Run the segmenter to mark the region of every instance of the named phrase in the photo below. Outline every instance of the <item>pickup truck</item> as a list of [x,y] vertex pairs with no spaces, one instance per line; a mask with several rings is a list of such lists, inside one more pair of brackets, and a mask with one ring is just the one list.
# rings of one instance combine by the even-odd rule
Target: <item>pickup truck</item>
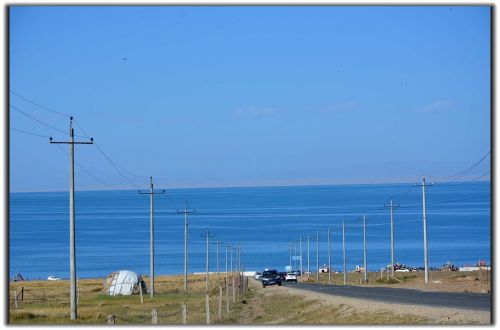
[[267,270],[263,272],[262,278],[262,282],[263,288],[270,285],[276,285],[281,286],[281,278],[277,271],[275,270]]

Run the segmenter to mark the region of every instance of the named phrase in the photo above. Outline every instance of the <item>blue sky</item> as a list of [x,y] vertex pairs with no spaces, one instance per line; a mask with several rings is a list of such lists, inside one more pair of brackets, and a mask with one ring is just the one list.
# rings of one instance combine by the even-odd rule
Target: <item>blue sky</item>
[[[485,6],[379,7],[319,6],[218,7],[214,6],[112,7],[12,6],[10,10],[10,90],[51,109],[73,115],[79,124],[117,164],[136,175],[126,174],[130,181],[145,187],[150,174],[164,187],[193,187],[396,182],[412,182],[422,175],[448,176],[461,171],[482,157],[490,148],[490,8]],[[10,191],[37,191],[68,190],[68,157],[46,138],[27,135],[11,129],[10,134]],[[76,161],[106,186],[77,167],[76,182],[79,189],[137,188],[116,172],[95,146],[76,146]],[[61,130],[68,130],[68,118],[41,109],[11,93],[9,104]],[[13,128],[65,140],[67,136],[40,124],[11,108],[9,125]],[[485,162],[475,175],[488,171],[489,165]],[[77,126],[76,134],[85,135]]]

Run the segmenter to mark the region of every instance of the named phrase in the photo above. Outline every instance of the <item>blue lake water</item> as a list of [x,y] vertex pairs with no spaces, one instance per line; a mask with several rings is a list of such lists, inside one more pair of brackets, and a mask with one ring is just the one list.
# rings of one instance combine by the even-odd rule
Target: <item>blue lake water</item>
[[[289,262],[289,241],[297,241],[297,255],[300,255],[298,237],[302,237],[303,268],[307,268],[307,236],[310,236],[310,269],[316,270],[316,232],[319,232],[319,254],[320,266],[328,263],[327,240],[327,226],[332,228],[332,262],[334,270],[342,270],[342,220],[346,225],[346,254],[348,271],[363,263],[363,231],[361,217],[363,210],[367,210],[367,257],[369,270],[378,270],[390,263],[390,223],[389,210],[383,207],[392,195],[401,206],[394,211],[395,260],[406,265],[423,266],[422,187],[416,187],[407,193],[411,184],[385,184],[379,185],[300,186],[288,187],[169,189],[166,194],[155,196],[155,274],[179,274],[183,272],[183,215],[176,214],[177,209],[183,210],[185,200],[197,212],[189,217],[189,272],[205,271],[205,241],[201,236],[206,228],[220,241],[241,244],[241,261],[247,270],[261,270],[266,267],[282,270]],[[79,278],[103,277],[113,271],[127,269],[143,274],[149,274],[149,195],[139,195],[136,191],[89,191],[76,193],[76,220],[77,274]],[[11,278],[19,272],[30,279],[43,278],[52,275],[69,278],[69,192],[51,192],[47,193],[10,193],[9,245],[9,273]],[[491,226],[490,182],[435,185],[427,190],[428,243],[430,265],[436,267],[450,261],[457,266],[476,263],[480,259],[490,263]],[[216,270],[216,244],[210,244],[210,268]],[[220,269],[224,268],[225,249],[220,247]]]

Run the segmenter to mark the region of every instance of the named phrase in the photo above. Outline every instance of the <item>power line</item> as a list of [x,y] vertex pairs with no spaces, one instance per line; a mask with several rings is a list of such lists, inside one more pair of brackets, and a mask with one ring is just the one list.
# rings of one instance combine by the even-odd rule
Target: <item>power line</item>
[[55,130],[64,134],[68,134],[66,133],[68,132],[63,130],[46,123],[34,117],[23,111],[17,107],[11,104],[10,103],[10,107],[22,114],[31,119],[45,126]]
[[117,172],[120,176],[121,176],[127,181],[135,187],[139,189],[141,188],[138,185],[132,181],[125,175],[123,173],[111,158],[101,149],[97,143],[95,143],[95,145],[99,151],[111,165]]
[[11,127],[10,128],[10,129],[15,131],[29,135],[41,137],[48,138],[50,138],[50,136],[40,134],[36,133],[34,133],[19,129]]
[[[149,176],[140,175],[134,174],[136,173],[131,172],[113,161],[114,164],[122,170],[122,171],[127,173],[132,176],[142,179],[149,179]],[[80,129],[86,137],[90,137],[89,136],[83,128],[84,127],[80,126],[78,122],[76,120],[75,123]],[[111,159],[109,156],[108,157]],[[96,145],[97,147],[97,144]]]
[[45,110],[62,116],[69,117],[70,117],[70,115],[59,112],[41,105],[27,98],[12,90],[10,90],[11,93],[34,105],[40,108]]
[[471,171],[481,163],[490,155],[490,151],[488,151],[483,157],[471,166],[460,172],[455,174],[455,175],[443,177],[430,176],[430,174],[428,177],[439,179],[450,179],[455,177],[459,177],[457,178],[449,181],[451,182],[455,182],[464,176]]
[[[112,189],[114,189],[116,188],[109,185],[99,178],[94,175],[80,164],[79,162],[75,161],[75,162],[79,168],[85,172],[88,175],[105,186]],[[69,154],[59,145],[57,145],[62,152],[68,157],[69,157]]]

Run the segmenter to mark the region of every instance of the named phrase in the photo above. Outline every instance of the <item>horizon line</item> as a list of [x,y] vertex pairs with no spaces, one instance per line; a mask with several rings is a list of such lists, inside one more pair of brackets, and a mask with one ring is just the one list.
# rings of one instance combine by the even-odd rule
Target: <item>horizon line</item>
[[[376,183],[370,182],[368,183],[336,183],[314,184],[280,184],[272,185],[273,184],[258,185],[225,186],[217,186],[189,187],[175,186],[164,190],[205,189],[221,189],[254,188],[268,188],[291,187],[305,187],[338,186],[368,185],[394,185],[413,184],[417,184],[417,182],[384,182]],[[115,189],[80,189],[74,191],[87,192],[117,191],[131,191],[138,190],[135,188],[119,188]],[[16,193],[49,193],[66,192],[70,189],[66,190],[48,190],[30,191],[26,190],[22,191],[9,191],[9,194]],[[491,179],[487,180],[481,180],[472,182],[466,181],[456,181],[451,184],[478,183],[491,182]],[[441,182],[428,182],[431,183],[438,184]]]

